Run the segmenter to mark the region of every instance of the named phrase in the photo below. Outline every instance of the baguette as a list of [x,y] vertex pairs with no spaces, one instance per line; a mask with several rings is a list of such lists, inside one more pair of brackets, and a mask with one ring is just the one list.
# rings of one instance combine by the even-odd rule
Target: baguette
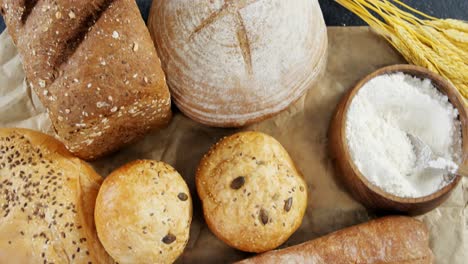
[[113,151],[137,138],[153,128],[162,126],[168,122],[171,116],[169,93],[157,54],[150,36],[134,0],[91,0],[85,1],[63,0],[59,1],[47,0],[0,0],[2,13],[14,42],[21,56],[28,83],[35,91],[46,108],[59,138],[73,154],[85,159],[94,159]]
[[385,217],[362,224],[341,230],[320,238],[306,242],[302,244],[279,250],[273,251],[248,259],[238,262],[238,264],[288,263],[308,263],[312,264],[339,263],[406,263],[411,264],[433,263],[433,255],[429,247],[429,235],[427,229],[424,224],[417,220],[407,217]]

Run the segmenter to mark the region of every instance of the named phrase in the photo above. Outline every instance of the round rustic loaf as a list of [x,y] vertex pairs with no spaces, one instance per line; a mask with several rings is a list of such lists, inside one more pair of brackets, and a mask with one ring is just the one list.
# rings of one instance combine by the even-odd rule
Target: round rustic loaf
[[327,44],[326,29],[320,8],[317,0],[239,0],[209,1],[162,0],[153,2],[148,25],[162,62],[174,102],[187,116],[204,124],[223,127],[240,126],[264,119],[286,108],[306,92],[325,69]]
[[306,183],[294,165],[288,154],[278,141],[267,135],[257,132],[243,132],[225,138],[216,144],[201,161],[196,174],[196,184],[198,193],[202,202],[205,219],[212,232],[227,244],[241,250],[251,252],[264,252],[275,248],[284,243],[301,224],[307,206],[307,196]]
[[90,166],[70,154],[61,143],[52,137],[38,132],[24,129],[9,129],[1,128],[0,134],[0,263],[114,263],[100,243],[97,236],[94,223],[94,207],[97,195],[102,179]]
[[123,166],[112,173],[104,181],[97,197],[95,215],[98,234],[105,248],[114,259],[120,264],[133,263],[173,263],[183,251],[188,240],[192,214],[192,202],[189,190],[183,179],[175,169],[165,163],[146,160],[138,160]]

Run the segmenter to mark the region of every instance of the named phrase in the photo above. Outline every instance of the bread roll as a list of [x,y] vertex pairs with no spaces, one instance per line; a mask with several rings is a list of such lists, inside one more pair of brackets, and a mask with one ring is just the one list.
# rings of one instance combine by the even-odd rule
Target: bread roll
[[90,166],[71,155],[60,142],[49,136],[41,133],[23,129],[9,129],[1,128],[0,133],[0,205],[0,263],[114,263],[105,251],[99,241],[96,233],[93,214],[95,201],[102,179]]
[[307,205],[307,189],[305,181],[294,165],[288,154],[278,141],[267,135],[257,132],[243,132],[225,138],[216,144],[201,161],[196,174],[196,184],[198,193],[203,205],[205,219],[210,229],[216,236],[229,245],[240,250],[251,252],[262,252],[276,248],[287,240],[301,224]]
[[170,118],[170,98],[158,57],[147,29],[134,0],[96,0],[80,1],[70,0],[52,1],[0,0],[2,12],[11,35],[21,56],[28,83],[35,91],[46,108],[59,138],[73,154],[85,159],[93,159],[115,150],[147,132],[151,129],[166,124]]
[[110,174],[105,180],[100,190],[96,203],[95,217],[98,234],[105,248],[114,259],[120,264],[147,263],[173,263],[183,251],[188,240],[192,214],[192,201],[187,185],[175,169],[165,163],[146,160],[140,160],[127,164]]
[[286,263],[290,264],[297,263],[321,264],[336,263],[359,263],[376,264],[393,263],[420,264],[433,263],[433,255],[429,247],[429,234],[424,224],[417,220],[408,217],[397,216],[382,218],[341,230],[320,238],[306,242],[302,244],[279,250],[272,251],[237,263],[240,264],[263,264]]
[[236,0],[214,1],[159,0],[153,2],[149,17],[148,26],[157,47],[174,101],[181,111],[194,120],[213,126],[228,127],[242,126],[268,117],[286,108],[304,94],[308,88],[317,81],[320,74],[325,69],[327,44],[326,29],[320,8],[317,0]]

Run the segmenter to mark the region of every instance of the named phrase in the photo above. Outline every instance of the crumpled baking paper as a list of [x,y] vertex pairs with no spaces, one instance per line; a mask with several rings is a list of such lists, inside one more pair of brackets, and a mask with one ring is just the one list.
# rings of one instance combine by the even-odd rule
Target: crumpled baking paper
[[[273,136],[283,144],[307,180],[309,195],[308,208],[301,227],[282,247],[294,245],[326,234],[345,227],[366,221],[377,216],[367,210],[350,196],[339,181],[328,154],[327,130],[335,108],[343,94],[361,78],[380,67],[405,62],[383,39],[374,34],[366,27],[329,27],[328,31],[329,41],[329,54],[327,70],[323,78],[304,96],[290,108],[278,115],[265,121],[242,129],[262,131]],[[214,236],[209,230],[204,222],[200,203],[195,191],[194,176],[197,164],[208,148],[222,137],[240,131],[235,129],[212,128],[197,123],[187,118],[175,109],[175,116],[167,128],[148,134],[144,139],[112,155],[93,163],[94,168],[103,176],[127,162],[137,159],[149,159],[162,160],[174,166],[187,181],[194,199],[194,213],[190,239],[184,254],[179,258],[178,263],[224,263],[239,260],[251,255],[230,248]],[[23,127],[53,133],[51,126],[44,109],[32,91],[26,86],[20,60],[10,38],[6,32],[0,36],[0,127]],[[435,254],[437,263],[465,263],[468,259],[468,234],[467,223],[468,183],[465,177],[448,200],[438,208],[418,218],[425,222],[431,232],[431,247]]]

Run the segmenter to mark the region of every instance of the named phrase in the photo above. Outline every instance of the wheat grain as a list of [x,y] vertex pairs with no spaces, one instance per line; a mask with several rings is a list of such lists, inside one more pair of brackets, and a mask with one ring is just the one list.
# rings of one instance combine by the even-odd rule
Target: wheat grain
[[429,45],[432,45],[432,48],[437,51],[440,55],[444,55],[449,56],[457,61],[461,61],[461,64],[468,63],[468,51],[458,47],[453,43],[446,38],[444,34],[433,28],[428,26],[421,26],[421,30],[419,32],[423,35],[430,40]]
[[447,29],[443,31],[446,36],[452,40],[455,41],[455,44],[464,45],[465,45],[468,50],[468,33],[462,32],[455,29]]
[[[440,74],[452,82],[464,97],[468,99],[468,23],[459,20],[451,19],[438,19],[427,15],[397,0],[392,1],[409,11],[404,11],[388,0],[335,0],[340,4],[359,16],[371,26],[373,30],[384,37],[395,49],[399,51],[408,62],[428,68],[430,70]],[[379,17],[375,16],[377,13]]]
[[468,33],[468,25],[466,22],[458,20],[452,19],[433,19],[435,20],[430,20],[426,22],[429,25],[442,29],[455,29],[462,32],[467,33]]

